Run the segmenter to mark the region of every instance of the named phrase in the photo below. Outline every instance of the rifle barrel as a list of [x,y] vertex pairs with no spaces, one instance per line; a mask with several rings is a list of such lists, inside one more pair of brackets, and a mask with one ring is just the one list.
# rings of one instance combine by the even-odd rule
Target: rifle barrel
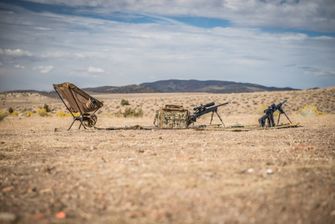
[[223,103],[215,106],[218,107],[223,106],[229,104],[229,102],[227,102]]

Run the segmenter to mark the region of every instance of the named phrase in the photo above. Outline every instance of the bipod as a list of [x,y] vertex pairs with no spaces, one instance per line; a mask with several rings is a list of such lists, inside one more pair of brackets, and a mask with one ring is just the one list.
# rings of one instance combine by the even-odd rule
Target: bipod
[[214,113],[216,114],[224,127],[225,127],[225,123],[224,125],[223,121],[217,111],[217,110],[213,111],[212,111],[211,115],[210,126],[212,124]]
[[278,116],[277,125],[279,125],[280,118],[281,114],[284,114],[290,123],[291,124],[293,123],[291,121],[285,112],[283,111],[284,112],[280,112]]

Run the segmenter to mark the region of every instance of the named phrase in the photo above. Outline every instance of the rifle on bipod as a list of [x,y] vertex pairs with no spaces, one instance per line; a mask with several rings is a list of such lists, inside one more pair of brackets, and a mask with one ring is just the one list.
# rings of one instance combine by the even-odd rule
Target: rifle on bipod
[[278,116],[277,125],[279,125],[280,118],[281,114],[284,114],[290,123],[292,123],[283,108],[284,104],[288,101],[286,99],[278,104],[273,104],[270,106],[265,110],[264,111],[265,115],[264,115],[259,119],[259,123],[261,127],[265,127],[267,120],[268,126],[269,127],[273,127],[276,125],[274,121],[274,111],[275,113],[278,109],[279,114]]
[[220,107],[228,104],[228,102],[221,104],[217,105],[213,102],[203,105],[201,104],[202,105],[193,108],[193,114],[191,114],[188,118],[188,125],[192,124],[192,123],[196,122],[197,118],[198,118],[208,113],[212,113],[211,116],[210,124],[212,123],[213,119],[214,113],[217,115],[221,122],[223,126],[225,126],[220,116],[217,111],[218,111],[219,106]]

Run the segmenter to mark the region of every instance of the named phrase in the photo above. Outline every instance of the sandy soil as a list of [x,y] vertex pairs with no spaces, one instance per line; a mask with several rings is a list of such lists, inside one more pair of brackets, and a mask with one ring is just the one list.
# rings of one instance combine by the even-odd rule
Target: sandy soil
[[[1,109],[12,107],[18,112],[17,116],[9,115],[0,122],[0,223],[335,223],[335,88],[303,91],[241,94],[135,94],[96,95],[106,103],[99,116],[97,127],[140,125],[148,126],[152,124],[154,112],[161,106],[169,103],[182,104],[187,108],[210,101],[232,102],[219,110],[226,125],[245,124],[256,124],[265,105],[287,98],[286,110],[291,119],[302,124],[302,128],[265,130],[244,132],[179,130],[78,130],[77,126],[70,131],[65,131],[71,122],[71,117],[57,117],[56,112],[65,109],[58,98],[49,98],[35,94],[1,94]],[[125,109],[120,104],[121,99],[128,99],[131,105],[143,108],[144,117],[134,118],[115,117],[116,111]],[[53,111],[46,117],[41,117],[35,113],[30,117],[24,115],[25,111],[34,110],[46,102]],[[207,124],[210,116],[204,116],[198,124]],[[306,105],[312,107],[306,113]]]

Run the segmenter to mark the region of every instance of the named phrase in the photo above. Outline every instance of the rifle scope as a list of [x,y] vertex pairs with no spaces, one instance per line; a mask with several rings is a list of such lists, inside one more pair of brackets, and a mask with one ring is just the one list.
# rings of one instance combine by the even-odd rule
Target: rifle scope
[[204,105],[201,105],[194,108],[192,109],[196,111],[197,110],[202,110],[208,107],[214,106],[216,104],[213,102],[211,102]]

